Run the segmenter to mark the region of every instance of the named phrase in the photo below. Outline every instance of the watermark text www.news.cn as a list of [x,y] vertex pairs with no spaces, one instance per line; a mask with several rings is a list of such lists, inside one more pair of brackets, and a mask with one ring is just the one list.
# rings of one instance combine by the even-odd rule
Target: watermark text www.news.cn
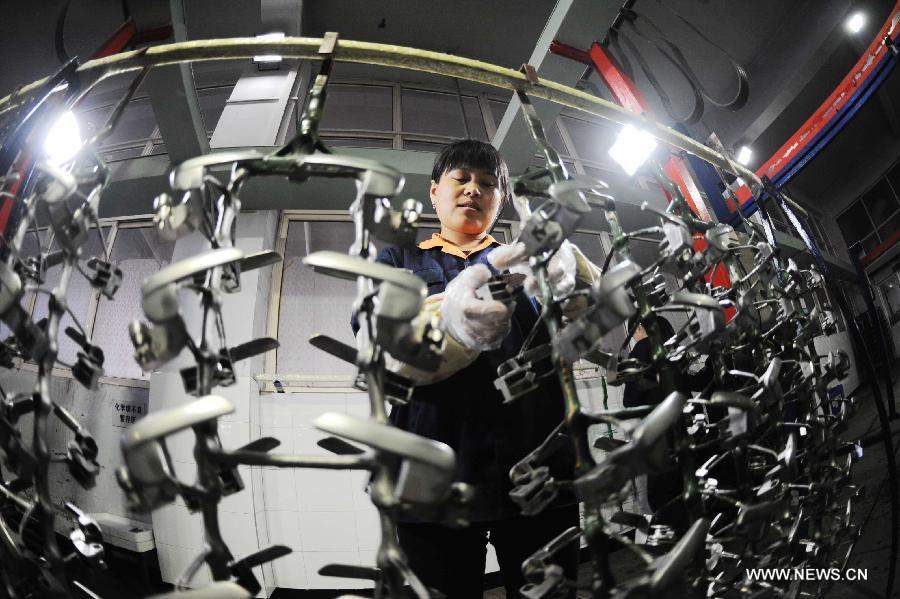
[[842,570],[838,568],[757,568],[746,570],[747,576],[750,581],[776,582],[799,581],[864,581],[868,579],[867,569],[863,568]]

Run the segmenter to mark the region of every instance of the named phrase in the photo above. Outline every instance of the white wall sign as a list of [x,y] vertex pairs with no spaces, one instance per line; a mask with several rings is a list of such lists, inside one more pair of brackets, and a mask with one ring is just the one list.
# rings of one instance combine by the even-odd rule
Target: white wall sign
[[147,414],[148,402],[148,398],[126,398],[128,399],[117,398],[112,405],[112,425],[118,427],[128,427]]

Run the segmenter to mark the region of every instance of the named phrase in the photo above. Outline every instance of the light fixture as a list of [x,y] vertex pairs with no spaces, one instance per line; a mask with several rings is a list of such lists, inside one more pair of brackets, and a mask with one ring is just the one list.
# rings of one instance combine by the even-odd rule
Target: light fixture
[[615,142],[608,152],[611,157],[624,169],[629,176],[633,175],[638,169],[649,157],[658,145],[656,140],[652,135],[629,124],[624,127],[618,135]]
[[65,111],[57,120],[49,130],[44,142],[44,149],[50,162],[57,164],[62,164],[72,159],[82,147],[83,143],[76,118],[72,111]]
[[[266,55],[257,55],[253,57],[253,62],[259,65],[275,65],[271,68],[277,68],[277,66],[282,60],[282,56],[277,54],[270,54]],[[257,39],[271,41],[283,39],[286,35],[282,32],[274,32],[270,33],[257,35]]]
[[857,12],[852,15],[846,20],[845,25],[846,29],[851,33],[855,34],[859,32],[862,28],[865,23],[865,18],[864,14],[860,12]]
[[737,157],[737,162],[745,166],[749,163],[753,153],[751,149],[747,146],[742,146],[739,151]]

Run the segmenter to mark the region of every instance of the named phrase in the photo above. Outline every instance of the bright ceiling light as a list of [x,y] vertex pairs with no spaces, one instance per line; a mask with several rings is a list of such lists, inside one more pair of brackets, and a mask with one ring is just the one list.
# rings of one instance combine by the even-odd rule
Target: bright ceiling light
[[48,160],[56,164],[62,164],[72,159],[84,144],[81,137],[77,120],[71,111],[65,111],[58,119],[50,129],[45,139],[44,147]]
[[[258,63],[279,63],[282,59],[281,55],[272,54],[270,55],[257,55],[253,57],[253,62]],[[283,39],[286,35],[282,32],[274,32],[272,33],[256,35],[257,39],[271,41]]]
[[631,177],[638,169],[649,157],[658,145],[656,140],[652,135],[629,124],[625,126],[619,134],[613,146],[609,149],[608,153],[626,172]]
[[865,18],[862,12],[856,12],[848,18],[845,24],[846,29],[851,33],[858,33],[862,28],[865,22]]
[[737,162],[745,166],[749,163],[753,153],[751,149],[747,146],[742,146],[739,151],[737,157]]

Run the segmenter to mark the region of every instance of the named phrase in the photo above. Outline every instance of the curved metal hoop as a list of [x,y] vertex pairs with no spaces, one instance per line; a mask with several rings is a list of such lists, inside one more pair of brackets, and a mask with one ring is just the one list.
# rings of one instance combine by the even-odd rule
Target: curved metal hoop
[[[331,55],[335,61],[376,65],[420,71],[457,78],[513,91],[522,91],[532,97],[540,98],[622,124],[632,124],[649,132],[659,140],[696,156],[724,170],[750,181],[759,182],[759,178],[750,170],[732,163],[716,151],[656,121],[647,115],[635,113],[615,104],[574,88],[549,80],[539,79],[537,83],[530,82],[523,73],[481,61],[430,51],[400,46],[341,39]],[[319,52],[323,38],[290,37],[275,41],[252,38],[232,38],[174,43],[109,56],[87,62],[79,67],[78,74],[87,89],[106,77],[142,68],[197,61],[242,59],[262,54],[278,54],[288,58],[321,59]],[[44,82],[46,78],[20,88],[17,92],[0,99],[0,116],[12,110],[18,101],[24,99]]]

